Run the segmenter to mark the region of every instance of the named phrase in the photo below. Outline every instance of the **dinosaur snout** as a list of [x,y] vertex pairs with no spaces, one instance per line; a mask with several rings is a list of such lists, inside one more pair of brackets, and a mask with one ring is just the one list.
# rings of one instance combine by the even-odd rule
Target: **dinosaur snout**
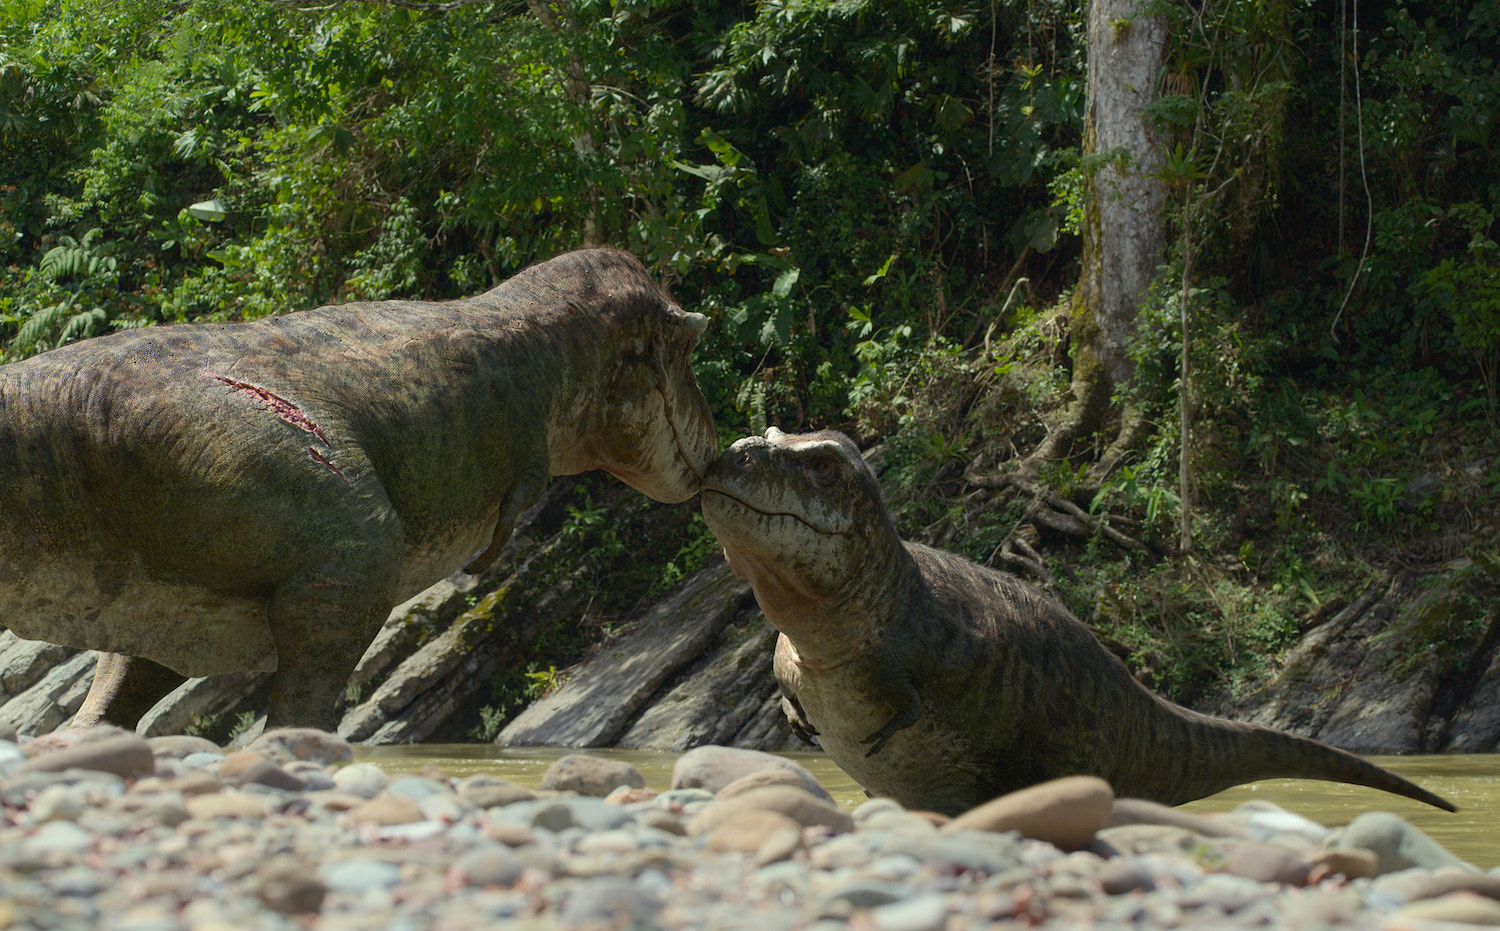
[[769,448],[769,444],[766,439],[758,436],[748,436],[734,442],[715,462],[722,465],[743,468],[748,467],[758,459],[764,458],[766,452]]

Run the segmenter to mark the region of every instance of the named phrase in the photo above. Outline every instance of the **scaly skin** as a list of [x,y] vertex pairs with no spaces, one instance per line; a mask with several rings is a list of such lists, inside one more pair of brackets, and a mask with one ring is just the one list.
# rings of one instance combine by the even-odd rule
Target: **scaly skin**
[[892,797],[906,806],[955,814],[1027,785],[1067,775],[1096,775],[1110,782],[1116,793],[1177,805],[1246,782],[1278,776],[1321,779],[1371,786],[1453,811],[1450,803],[1354,755],[1295,735],[1191,712],[1151,693],[1066,608],[1015,578],[938,550],[900,540],[875,480],[853,443],[837,432],[789,436],[772,427],[763,437],[740,439],[711,465],[703,481],[702,510],[735,572],[751,583],[764,614],[780,630],[774,667],[793,726],[818,737],[829,757],[872,794]]
[[[707,319],[683,312],[628,253],[590,249],[533,266],[482,296],[447,303],[397,302],[352,303],[239,324],[176,326],[116,333],[0,367],[0,621],[20,636],[150,659],[190,677],[239,670],[275,670],[268,723],[330,727],[348,675],[391,607],[459,568],[477,571],[497,554],[519,515],[538,499],[550,475],[604,468],[658,501],[679,502],[693,495],[717,445],[710,412],[692,376],[689,355]],[[119,670],[105,669],[103,689],[120,687]],[[107,701],[90,700],[85,706],[95,715]]]

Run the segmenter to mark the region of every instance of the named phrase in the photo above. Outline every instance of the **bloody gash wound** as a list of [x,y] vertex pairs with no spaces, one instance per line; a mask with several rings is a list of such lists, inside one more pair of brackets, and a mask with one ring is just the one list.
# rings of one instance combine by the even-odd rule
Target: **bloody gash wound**
[[1062,605],[1015,578],[939,550],[900,540],[877,481],[850,439],[832,431],[792,436],[772,428],[764,436],[739,439],[708,468],[702,490],[702,511],[735,573],[750,582],[764,614],[779,631],[774,665],[789,719],[802,732],[817,735],[828,756],[872,794],[891,797],[905,806],[956,814],[1024,786],[1067,775],[1094,775],[1109,781],[1117,794],[1177,805],[1238,784],[1271,777],[1315,778],[1371,786],[1453,811],[1449,802],[1355,755],[1291,734],[1192,712],[1151,693]]
[[[184,325],[116,333],[0,367],[0,622],[21,636],[153,660],[181,676],[274,669],[268,723],[335,727],[335,703],[358,659],[393,606],[461,567],[477,572],[498,554],[519,515],[538,499],[550,475],[604,468],[655,500],[678,503],[692,496],[717,448],[712,418],[691,371],[690,354],[708,321],[679,307],[632,256],[611,249],[572,252],[527,269],[484,295],[446,303],[399,301],[345,304],[237,324]],[[104,661],[77,723],[93,723],[116,691],[130,692],[131,663]]]

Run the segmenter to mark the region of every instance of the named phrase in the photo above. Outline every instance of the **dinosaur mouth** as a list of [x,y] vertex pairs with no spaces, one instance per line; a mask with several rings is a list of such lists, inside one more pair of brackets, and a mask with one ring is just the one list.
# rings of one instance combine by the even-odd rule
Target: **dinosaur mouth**
[[699,491],[705,500],[711,495],[717,495],[727,499],[750,511],[769,519],[778,517],[791,519],[822,535],[839,536],[848,536],[852,531],[819,526],[800,514],[794,512],[777,510],[766,510],[725,489],[705,484]]
[[675,410],[668,392],[658,385],[657,391],[661,397],[666,419],[672,434],[677,456],[692,474],[696,480],[696,484],[701,488],[706,467],[700,468],[689,454],[684,442],[684,438],[678,424]]

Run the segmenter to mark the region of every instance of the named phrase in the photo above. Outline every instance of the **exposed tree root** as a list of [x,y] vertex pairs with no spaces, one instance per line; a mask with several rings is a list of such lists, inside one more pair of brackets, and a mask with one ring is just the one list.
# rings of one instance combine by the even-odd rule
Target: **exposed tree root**
[[[1145,545],[1110,525],[1120,521],[1106,515],[1101,521],[1072,502],[1047,490],[1037,481],[1043,464],[1066,459],[1079,439],[1096,434],[1108,409],[1110,397],[1109,379],[1093,351],[1084,350],[1076,357],[1072,382],[1073,399],[1066,416],[1014,470],[996,474],[981,474],[970,465],[963,477],[969,485],[1004,493],[1014,491],[1032,500],[1023,517],[995,550],[990,559],[998,558],[1048,582],[1051,578],[1035,550],[1015,533],[1025,523],[1084,540],[1098,534],[1125,549],[1144,550]],[[1101,483],[1139,439],[1145,419],[1132,407],[1125,408],[1117,437],[1089,474],[1094,481]]]
[[1024,482],[1034,482],[1044,463],[1064,460],[1070,455],[1076,442],[1097,432],[1108,410],[1110,398],[1110,383],[1106,372],[1097,354],[1091,349],[1075,348],[1074,369],[1071,384],[1073,399],[1063,420],[1052,429],[1032,453],[1023,459],[1016,472]]
[[1136,449],[1149,431],[1151,426],[1141,410],[1132,404],[1126,404],[1120,414],[1120,425],[1115,438],[1101,456],[1099,460],[1090,470],[1090,482],[1100,486],[1111,475],[1124,457]]
[[1003,562],[1030,574],[1049,586],[1053,583],[1053,577],[1046,567],[1039,553],[1025,540],[1011,535],[998,549],[991,562],[997,557]]
[[[1028,523],[1070,536],[1087,539],[1097,534],[1125,549],[1146,550],[1145,544],[1121,532],[1110,524],[1120,522],[1106,514],[1102,519],[1088,513],[1074,503],[1043,488],[1019,472],[980,475],[966,470],[965,480],[974,486],[999,491],[1012,489],[1030,498],[1032,502],[1019,523]],[[1014,528],[1000,547],[1004,556],[1003,549],[1015,536]]]

